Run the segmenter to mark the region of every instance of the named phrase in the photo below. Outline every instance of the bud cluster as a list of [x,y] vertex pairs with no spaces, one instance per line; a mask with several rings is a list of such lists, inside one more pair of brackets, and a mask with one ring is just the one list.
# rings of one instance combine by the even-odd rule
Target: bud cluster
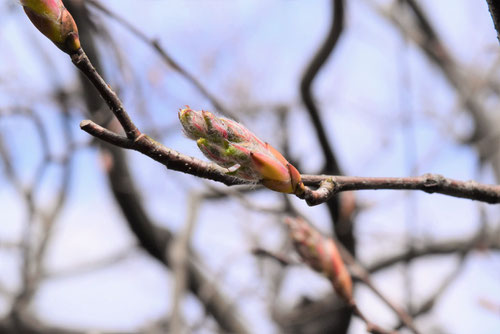
[[295,193],[303,191],[303,186],[299,172],[274,148],[261,140],[241,124],[229,119],[217,117],[208,111],[196,111],[187,107],[179,111],[179,118],[186,135],[197,142],[199,148],[206,157],[223,167],[228,168],[233,176],[253,182],[260,182],[267,187],[273,190],[286,193]]

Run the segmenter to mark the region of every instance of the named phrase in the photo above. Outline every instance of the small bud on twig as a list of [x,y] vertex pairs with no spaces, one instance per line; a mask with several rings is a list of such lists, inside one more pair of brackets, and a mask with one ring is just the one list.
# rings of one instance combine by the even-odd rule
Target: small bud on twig
[[352,290],[352,282],[350,274],[346,268],[334,240],[325,237],[305,220],[299,217],[293,218],[288,216],[285,221],[289,228],[291,237],[295,247],[302,260],[314,270],[322,273],[331,281],[334,288],[337,293],[344,301],[350,305],[354,305]]
[[199,148],[206,157],[223,167],[230,169],[230,175],[253,182],[260,182],[266,187],[279,192],[288,193],[304,193],[304,188],[300,174],[297,169],[288,162],[280,153],[267,143],[262,141],[242,125],[232,120],[218,117],[207,111],[196,111],[187,107],[179,111],[179,118],[185,133],[191,139],[196,140]]
[[81,48],[77,26],[71,15],[64,5],[61,0],[19,0],[26,14],[35,27],[48,38],[65,53],[72,54],[76,52]]

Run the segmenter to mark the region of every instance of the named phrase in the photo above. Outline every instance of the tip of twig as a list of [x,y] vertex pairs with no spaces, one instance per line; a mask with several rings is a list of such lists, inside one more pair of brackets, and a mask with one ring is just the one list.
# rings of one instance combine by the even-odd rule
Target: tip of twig
[[91,120],[84,120],[80,122],[80,128],[83,129],[89,126],[92,122]]

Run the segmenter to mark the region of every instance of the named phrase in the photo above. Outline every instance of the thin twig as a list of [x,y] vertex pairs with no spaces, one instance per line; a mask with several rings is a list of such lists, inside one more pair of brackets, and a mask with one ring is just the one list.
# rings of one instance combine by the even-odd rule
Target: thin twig
[[318,190],[312,190],[306,187],[304,193],[298,197],[304,198],[309,206],[314,206],[328,201],[336,192],[336,188],[334,183],[331,178],[326,178],[320,182]]
[[296,264],[292,260],[281,254],[278,254],[270,251],[263,248],[252,248],[251,253],[255,256],[259,258],[267,258],[275,261],[284,267]]
[[350,269],[354,277],[360,280],[371,290],[391,309],[396,313],[398,317],[404,325],[414,333],[417,334],[421,332],[416,328],[410,315],[390,300],[372,283],[371,278],[369,273],[350,253],[346,248],[339,244],[338,245],[339,249],[342,255],[342,257]]
[[401,190],[420,190],[429,193],[438,193],[454,197],[465,198],[493,204],[500,203],[500,185],[493,185],[481,184],[474,181],[461,181],[448,178],[438,174],[423,174],[425,175],[414,177],[366,177],[344,176],[310,175],[303,175],[302,178],[306,185],[316,185],[329,177],[335,186],[335,192],[358,190],[380,190],[384,189]]
[[500,238],[496,237],[498,232],[489,233],[481,236],[481,238],[466,239],[462,240],[454,240],[435,242],[425,245],[421,248],[415,248],[411,253],[407,251],[399,254],[393,254],[383,259],[376,261],[368,267],[369,272],[373,273],[390,267],[399,262],[404,262],[427,256],[452,254],[459,253],[467,253],[476,249],[486,249],[498,252],[500,251]]
[[96,88],[108,106],[120,123],[129,139],[135,139],[140,136],[141,133],[132,121],[121,101],[117,95],[104,80],[96,70],[83,50],[81,48],[79,51],[71,55],[71,59],[74,64],[92,83]]
[[[411,317],[415,318],[432,310],[432,309],[438,300],[446,291],[452,284],[456,280],[460,277],[460,273],[464,270],[464,265],[466,254],[462,253],[456,268],[442,281],[440,285],[432,295],[424,302],[417,308],[413,309],[411,313]],[[397,330],[404,326],[404,325],[401,321],[396,327]]]
[[365,322],[367,332],[374,334],[395,334],[398,332],[392,331],[387,331],[383,329],[377,325],[368,320],[358,307],[356,303],[352,305],[353,313],[357,316],[361,319],[361,320]]

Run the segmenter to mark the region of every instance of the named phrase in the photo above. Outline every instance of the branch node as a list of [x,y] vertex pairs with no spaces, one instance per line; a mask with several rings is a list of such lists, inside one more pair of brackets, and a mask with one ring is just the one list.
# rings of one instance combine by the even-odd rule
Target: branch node
[[313,206],[321,204],[328,201],[337,191],[337,187],[335,182],[332,177],[322,180],[317,190],[312,190],[305,186],[302,192],[296,196],[302,199],[305,199],[309,206]]

